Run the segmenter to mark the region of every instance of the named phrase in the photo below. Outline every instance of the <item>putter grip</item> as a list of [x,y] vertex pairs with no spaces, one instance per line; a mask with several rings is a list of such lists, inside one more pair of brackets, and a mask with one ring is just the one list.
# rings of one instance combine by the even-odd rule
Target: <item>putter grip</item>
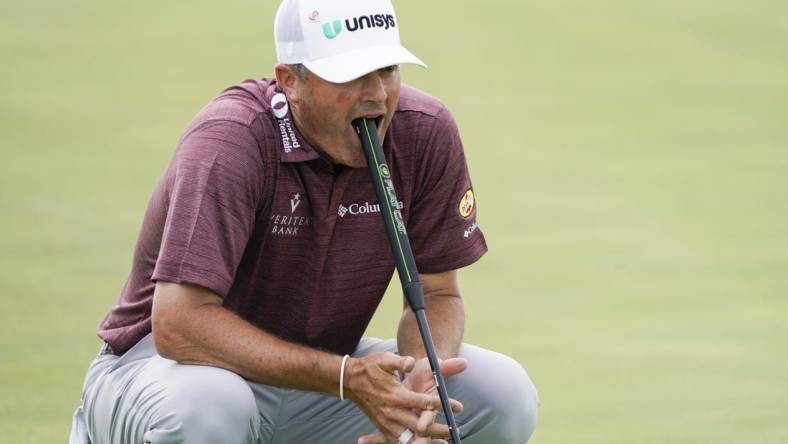
[[453,444],[461,444],[459,431],[451,407],[444,380],[440,370],[439,363],[424,309],[424,299],[423,292],[401,211],[401,206],[397,198],[390,172],[379,140],[375,121],[367,118],[353,120],[353,125],[360,139],[367,161],[368,168],[378,200],[391,249],[396,265],[402,287],[409,305],[414,312],[421,336],[434,377],[443,409],[449,428]]

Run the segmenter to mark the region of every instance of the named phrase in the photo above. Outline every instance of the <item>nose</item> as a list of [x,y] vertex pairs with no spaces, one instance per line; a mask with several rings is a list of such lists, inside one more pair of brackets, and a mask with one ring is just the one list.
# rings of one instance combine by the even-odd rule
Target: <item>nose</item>
[[362,79],[362,84],[363,92],[362,99],[365,101],[380,103],[384,103],[387,98],[387,93],[384,81],[379,71],[377,70],[365,75]]

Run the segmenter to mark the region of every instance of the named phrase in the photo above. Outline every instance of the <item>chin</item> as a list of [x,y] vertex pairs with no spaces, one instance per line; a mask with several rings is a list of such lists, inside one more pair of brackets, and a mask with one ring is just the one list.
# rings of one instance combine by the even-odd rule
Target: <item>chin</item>
[[367,166],[367,162],[366,157],[360,144],[357,141],[357,146],[353,147],[356,149],[353,151],[349,152],[347,157],[346,162],[342,162],[347,166],[355,168],[364,168]]
[[359,158],[355,158],[346,163],[347,166],[354,168],[365,168],[367,167],[367,163],[366,159],[363,155]]
[[367,166],[366,158],[361,143],[354,129],[348,138],[345,146],[350,148],[343,151],[343,154],[341,163],[349,167],[358,168],[362,168]]

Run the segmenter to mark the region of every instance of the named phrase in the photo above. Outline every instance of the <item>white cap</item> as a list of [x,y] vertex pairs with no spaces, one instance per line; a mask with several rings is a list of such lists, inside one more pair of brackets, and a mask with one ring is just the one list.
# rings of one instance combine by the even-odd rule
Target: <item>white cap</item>
[[391,0],[283,0],[276,15],[274,29],[278,63],[286,64],[302,64],[322,79],[335,83],[342,83],[350,81],[387,66],[402,64],[426,65],[401,45],[399,35],[399,23],[396,18]]

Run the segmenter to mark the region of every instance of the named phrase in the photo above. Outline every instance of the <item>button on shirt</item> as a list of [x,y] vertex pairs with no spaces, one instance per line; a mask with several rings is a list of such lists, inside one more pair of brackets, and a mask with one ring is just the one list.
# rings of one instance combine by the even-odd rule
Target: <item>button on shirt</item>
[[[391,280],[394,266],[379,206],[366,168],[333,167],[298,133],[274,79],[248,80],[223,92],[196,116],[181,139],[169,167],[151,198],[135,251],[132,269],[118,302],[99,327],[99,335],[118,352],[122,353],[151,331],[150,317],[154,285],[157,280],[200,285],[222,296],[225,306],[265,331],[294,342],[342,354],[353,352]],[[470,265],[488,250],[476,220],[476,202],[457,128],[448,111],[437,99],[403,85],[398,106],[383,145],[420,273],[437,273]]]

